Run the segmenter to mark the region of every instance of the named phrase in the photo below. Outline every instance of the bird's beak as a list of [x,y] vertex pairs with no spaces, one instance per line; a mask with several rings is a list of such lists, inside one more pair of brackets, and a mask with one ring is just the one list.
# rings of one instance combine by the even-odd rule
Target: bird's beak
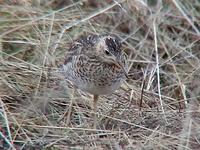
[[122,62],[117,61],[116,64],[118,67],[122,69],[127,79],[128,79],[128,75],[125,69],[121,63]]

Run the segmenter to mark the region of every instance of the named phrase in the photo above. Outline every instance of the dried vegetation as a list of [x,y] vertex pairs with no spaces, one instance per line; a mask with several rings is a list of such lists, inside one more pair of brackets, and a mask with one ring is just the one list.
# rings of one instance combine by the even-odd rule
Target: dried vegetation
[[[53,150],[80,149],[106,149],[127,150],[132,149],[136,150],[165,149],[200,149],[200,109],[199,105],[200,95],[200,0],[194,0],[187,1],[181,0],[55,0],[0,0],[0,149],[49,149]],[[87,33],[113,33],[119,36],[123,42],[123,46],[129,57],[129,73],[130,79],[117,91],[111,95],[101,96],[98,107],[98,129],[92,130],[91,95],[78,91],[72,95],[72,89],[56,71],[58,65],[62,63],[71,42],[79,36]],[[73,104],[70,125],[66,126],[66,115],[72,98],[76,100]]]

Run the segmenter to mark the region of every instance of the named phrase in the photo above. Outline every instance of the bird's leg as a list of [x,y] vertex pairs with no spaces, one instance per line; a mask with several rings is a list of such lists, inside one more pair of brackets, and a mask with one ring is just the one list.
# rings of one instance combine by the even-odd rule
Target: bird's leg
[[72,111],[74,100],[75,89],[73,86],[73,89],[72,94],[70,99],[71,99],[69,107],[67,114],[67,117],[66,124],[69,125]]
[[94,121],[93,128],[96,129],[97,123],[97,115],[96,117],[97,107],[98,95],[94,95],[93,99],[94,97],[93,106],[93,117]]

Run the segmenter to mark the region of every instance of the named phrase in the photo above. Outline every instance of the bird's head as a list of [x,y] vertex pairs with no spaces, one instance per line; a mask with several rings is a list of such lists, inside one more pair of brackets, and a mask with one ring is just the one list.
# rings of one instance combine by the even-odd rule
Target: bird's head
[[101,37],[97,43],[97,52],[99,57],[100,57],[102,61],[107,63],[116,65],[117,66],[123,70],[126,76],[127,76],[126,72],[123,65],[121,61],[121,59],[123,52],[121,48],[121,42],[119,38],[113,35],[106,35]]

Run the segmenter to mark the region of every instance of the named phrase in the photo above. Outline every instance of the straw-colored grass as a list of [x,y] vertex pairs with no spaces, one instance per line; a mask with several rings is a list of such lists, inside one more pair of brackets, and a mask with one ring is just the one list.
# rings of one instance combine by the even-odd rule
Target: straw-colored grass
[[[53,149],[57,150],[76,149],[113,149],[117,150],[126,149],[142,150],[177,149],[200,149],[200,109],[199,105],[200,95],[200,1],[196,0],[185,1],[181,0],[104,0],[78,0],[0,0],[0,149]],[[81,35],[91,33],[101,34],[110,33],[118,35],[123,42],[123,47],[129,57],[129,78],[120,89],[110,95],[101,96],[98,102],[98,129],[92,129],[92,96],[79,90],[73,94],[72,86],[64,80],[62,76],[56,72],[59,65],[63,63],[64,56],[66,55],[72,41]],[[69,126],[65,125],[71,100],[74,99]]]

